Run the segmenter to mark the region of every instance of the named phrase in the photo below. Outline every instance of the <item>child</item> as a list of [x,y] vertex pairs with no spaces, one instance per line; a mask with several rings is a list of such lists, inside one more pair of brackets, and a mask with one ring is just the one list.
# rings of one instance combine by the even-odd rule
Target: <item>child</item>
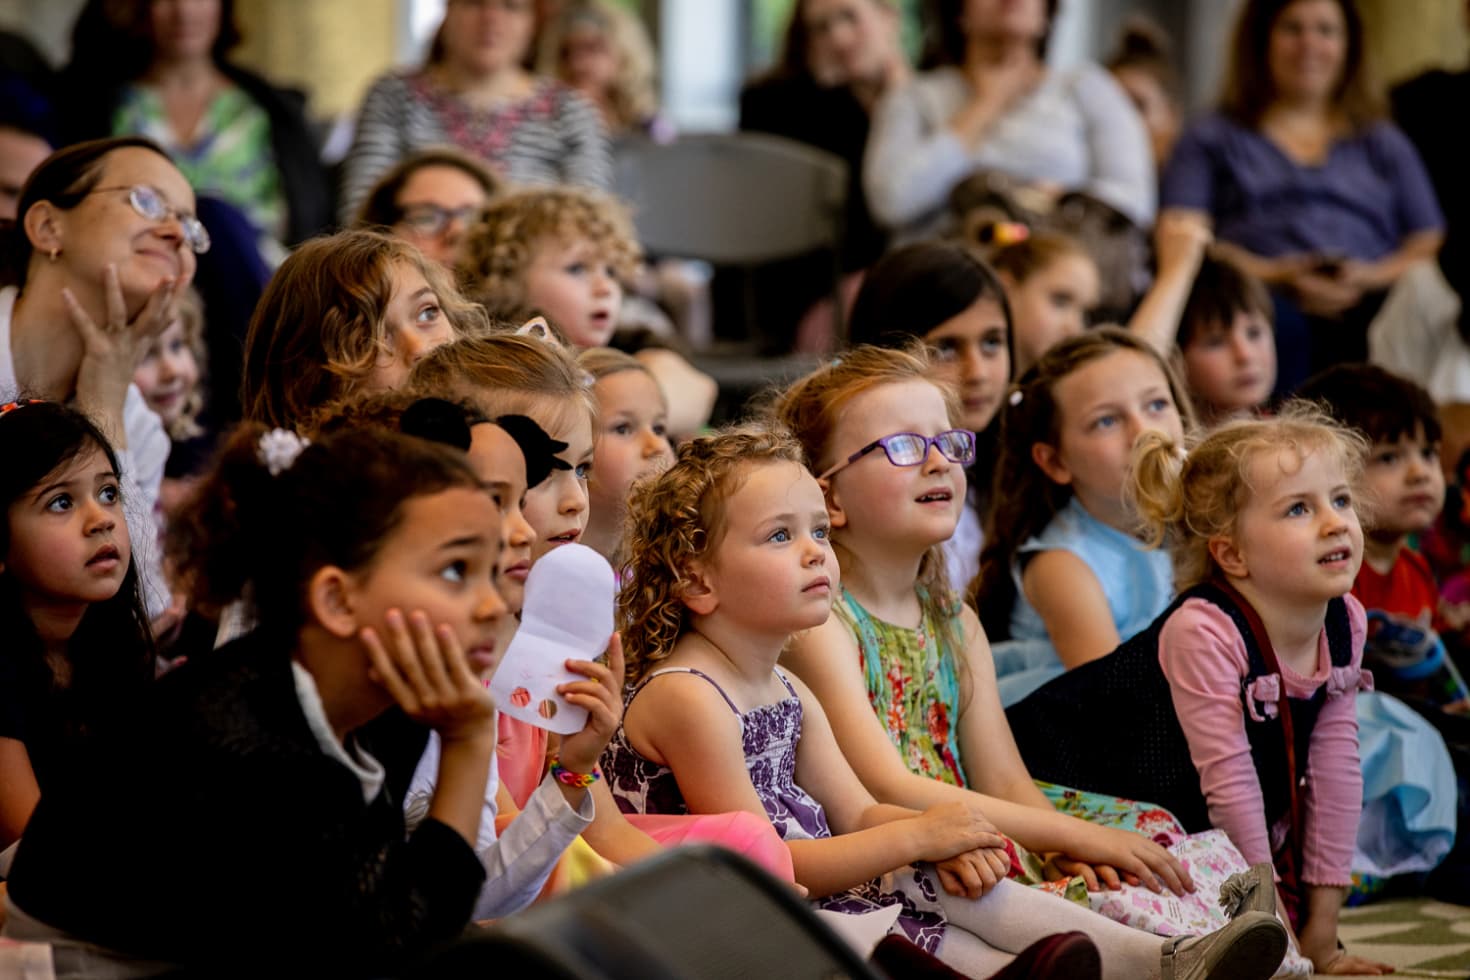
[[622,725],[603,760],[620,805],[632,811],[678,813],[740,809],[767,816],[788,843],[799,880],[822,908],[856,915],[889,909],[886,923],[969,976],[985,975],[1039,936],[1063,928],[1082,929],[1100,945],[1106,976],[1157,976],[1162,952],[1165,968],[1189,976],[1270,976],[1286,947],[1280,925],[1264,913],[1248,913],[1211,938],[1166,943],[1002,878],[1012,865],[1006,842],[970,803],[951,801],[922,812],[878,804],[849,768],[818,703],[803,685],[776,668],[778,656],[793,634],[825,623],[838,573],[828,538],[828,508],[796,442],[780,430],[737,429],[686,444],[668,472],[638,485],[630,510],[630,580],[619,603],[633,686]]
[[1014,376],[1022,376],[1053,345],[1085,330],[1091,310],[1098,305],[1100,288],[1097,265],[1080,242],[1064,233],[1038,232],[1022,240],[999,248],[989,258],[1005,288],[1009,300],[1015,359]]
[[387,390],[402,385],[414,363],[432,348],[485,329],[483,312],[461,298],[446,272],[406,242],[377,232],[361,230],[315,239],[301,246],[278,268],[257,305],[246,339],[242,399],[245,418],[273,426],[297,428],[325,404],[359,391]]
[[1276,351],[1272,324],[1274,308],[1269,294],[1262,283],[1229,261],[1205,257],[1189,292],[1178,327],[1177,340],[1184,380],[1205,424],[1261,409],[1269,402],[1276,382]]
[[207,360],[204,345],[204,310],[200,295],[191,287],[179,296],[177,317],[161,334],[150,342],[134,370],[133,381],[150,408],[158,415],[172,442],[160,492],[159,509],[165,517],[181,505],[197,475],[207,464],[216,440],[206,434],[199,420],[205,402],[200,367]]
[[[1155,840],[1178,842],[1185,833],[1151,806],[1058,792],[1059,803],[1075,814],[1108,812],[1111,823],[1150,835],[1106,828],[1058,814],[1022,765],[996,693],[990,652],[973,611],[959,603],[939,573],[939,546],[954,526],[965,452],[967,431],[952,429],[952,398],[936,384],[921,349],[906,352],[864,347],[795,384],[778,402],[777,412],[803,442],[826,495],[843,582],[833,618],[798,637],[782,658],[817,694],[847,759],[880,801],[921,809],[955,799],[979,805],[1004,833],[1032,852],[1056,854],[1053,863],[1097,893],[1102,882],[1117,891],[1123,877],[1177,893],[1156,906],[1176,913],[1155,926],[1221,924],[1214,891],[1195,898],[1189,874]],[[1197,867],[1246,867],[1227,841],[1193,841],[1188,845]],[[1097,896],[1093,907],[1137,913],[1150,896]],[[1042,861],[1024,855],[1026,880],[1039,883]],[[1081,888],[1056,887],[1086,903]],[[887,451],[851,454],[858,446],[884,447]]]
[[[13,910],[6,930],[48,939],[83,972],[124,955],[158,963],[261,972],[281,966],[346,974],[394,970],[463,929],[485,874],[472,850],[494,738],[493,704],[474,671],[492,668],[499,654],[493,640],[505,607],[492,582],[500,550],[500,515],[461,452],[423,440],[381,431],[347,431],[305,446],[290,434],[246,424],[232,437],[192,508],[174,523],[171,551],[198,607],[217,607],[250,588],[260,624],[250,635],[165,677],[156,687],[136,734],[99,755],[38,807],[10,880]],[[438,733],[444,748],[430,818],[405,840],[401,810],[384,790],[384,768],[348,735],[394,706]],[[577,663],[587,680],[567,685],[567,697],[606,723],[611,705],[603,667]],[[125,796],[135,802],[99,825],[91,818],[99,802]],[[579,806],[586,791],[567,786],[567,804]],[[271,866],[291,869],[288,878],[260,873]],[[591,758],[566,762],[590,770]]]
[[1010,379],[1011,353],[1010,312],[1003,287],[993,271],[969,247],[953,242],[923,242],[899,248],[883,257],[868,271],[853,306],[848,337],[853,345],[901,346],[918,336],[932,348],[937,375],[957,388],[962,405],[962,425],[976,433],[975,461],[967,472],[966,504],[956,529],[944,546],[950,582],[961,589],[978,574],[984,516],[989,508],[999,431],[999,411]]
[[582,352],[576,363],[594,379],[593,392],[599,404],[598,434],[595,441],[593,467],[588,483],[590,506],[589,520],[583,542],[608,558],[614,565],[621,564],[621,543],[629,489],[638,478],[663,470],[672,460],[672,450],[667,432],[668,405],[659,384],[645,366],[627,354],[608,348],[595,348]]
[[1186,453],[1164,432],[1145,433],[1136,450],[1130,492],[1155,544],[1168,543],[1182,595],[1144,632],[1112,654],[1052,681],[1009,713],[1031,771],[1053,779],[1076,773],[1097,791],[1126,792],[1128,786],[1146,786],[1192,830],[1207,824],[1226,831],[1248,861],[1274,863],[1285,909],[1316,972],[1377,974],[1390,968],[1345,953],[1338,943],[1338,913],[1349,878],[1364,786],[1359,768],[1354,695],[1372,682],[1360,669],[1366,622],[1362,608],[1348,593],[1361,561],[1363,538],[1355,508],[1365,441],[1301,403],[1291,403],[1275,418],[1231,421],[1211,432]]
[[[581,539],[588,522],[588,476],[593,470],[593,431],[597,408],[583,372],[558,346],[532,336],[501,334],[462,341],[437,349],[415,368],[409,383],[414,389],[462,397],[489,418],[518,413],[534,420],[550,434],[556,454],[550,476],[527,494],[523,513],[536,535],[531,557],[517,576],[522,583],[532,564],[552,548]],[[599,855],[616,865],[625,865],[685,840],[714,840],[751,857],[779,877],[791,878],[789,858],[766,826],[754,826],[747,814],[725,815],[702,822],[651,819],[636,827],[619,815],[605,786],[598,784],[592,790],[598,814],[583,836]],[[503,715],[499,718],[499,775],[506,792],[497,805],[502,816],[525,806],[543,777],[550,744],[546,731]]]
[[0,452],[7,462],[0,477],[0,501],[7,516],[0,526],[0,659],[0,851],[19,839],[42,791],[64,775],[72,757],[87,740],[112,732],[136,705],[153,678],[154,651],[122,506],[118,459],[99,429],[82,414],[54,402],[24,402],[0,406]]
[[648,35],[639,19],[626,9],[605,0],[577,0],[566,5],[547,26],[540,43],[539,70],[545,76],[558,78],[587,98],[597,108],[609,135],[614,139],[643,134],[661,143],[673,137],[671,124],[657,113],[654,51]]
[[[531,313],[543,313],[577,350],[608,345],[618,325],[625,287],[636,273],[642,255],[629,214],[620,202],[594,191],[568,187],[526,189],[490,202],[469,237],[457,272],[467,291],[495,317],[518,322]],[[652,347],[637,353],[669,396],[675,412],[670,429],[681,437],[695,433],[707,422],[719,389],[713,382],[673,351]]]
[[1004,417],[996,486],[1006,488],[989,517],[976,599],[986,635],[992,639],[1002,701],[1007,707],[1053,676],[1107,653],[1153,620],[1173,595],[1168,557],[1145,548],[1134,534],[1135,521],[1123,498],[1130,451],[1140,433],[1156,428],[1179,440],[1192,417],[1189,403],[1166,361],[1145,341],[1115,328],[1101,328],[1071,338],[1053,347],[1019,383]]

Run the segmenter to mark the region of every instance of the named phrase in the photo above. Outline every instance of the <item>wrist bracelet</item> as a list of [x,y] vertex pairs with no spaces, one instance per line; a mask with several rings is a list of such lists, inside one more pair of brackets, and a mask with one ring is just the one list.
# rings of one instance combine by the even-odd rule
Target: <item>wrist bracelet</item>
[[581,773],[570,770],[562,765],[558,756],[551,757],[550,772],[557,781],[572,788],[585,789],[602,778],[602,773],[596,765],[590,773]]

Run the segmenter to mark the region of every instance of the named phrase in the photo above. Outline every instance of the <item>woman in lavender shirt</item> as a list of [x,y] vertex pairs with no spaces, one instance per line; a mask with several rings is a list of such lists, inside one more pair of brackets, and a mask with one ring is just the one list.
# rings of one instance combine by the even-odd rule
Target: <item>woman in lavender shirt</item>
[[1387,291],[1413,263],[1434,257],[1442,242],[1444,221],[1422,162],[1406,137],[1384,118],[1382,103],[1364,73],[1364,28],[1353,0],[1248,0],[1238,24],[1229,75],[1220,109],[1192,124],[1179,141],[1162,178],[1161,204],[1164,211],[1201,213],[1212,220],[1216,238],[1227,255],[1270,286],[1277,299],[1278,389],[1289,391],[1310,372],[1341,360],[1364,360],[1366,327]]

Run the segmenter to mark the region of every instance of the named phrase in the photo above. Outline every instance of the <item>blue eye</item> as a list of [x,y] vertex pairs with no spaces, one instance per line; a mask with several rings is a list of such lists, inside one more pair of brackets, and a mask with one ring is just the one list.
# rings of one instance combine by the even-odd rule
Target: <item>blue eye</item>
[[1296,502],[1289,506],[1285,514],[1290,517],[1301,516],[1305,515],[1307,511],[1306,505],[1301,502]]
[[587,271],[587,267],[585,263],[581,262],[573,262],[565,266],[564,270],[567,274],[574,275],[582,275]]
[[428,305],[421,309],[417,315],[417,320],[421,323],[432,323],[437,321],[443,312],[440,307],[436,305]]
[[1099,417],[1093,421],[1092,425],[1093,429],[1110,428],[1118,421],[1117,416],[1113,415],[1105,415]]
[[613,426],[611,430],[613,433],[622,436],[626,436],[631,434],[633,430],[631,423],[625,422],[620,422]]
[[584,462],[575,468],[574,473],[577,479],[583,481],[587,480],[592,469],[592,462]]
[[825,541],[829,539],[830,535],[830,526],[824,525],[816,528],[813,532],[813,537],[820,541]]
[[1348,494],[1339,494],[1333,498],[1333,505],[1339,509],[1344,509],[1351,508],[1352,504],[1352,497]]
[[790,542],[791,538],[789,531],[784,528],[775,531],[767,537],[769,542],[782,543]]
[[1172,408],[1172,404],[1169,399],[1161,397],[1150,401],[1148,405],[1149,410],[1154,413],[1160,413]]

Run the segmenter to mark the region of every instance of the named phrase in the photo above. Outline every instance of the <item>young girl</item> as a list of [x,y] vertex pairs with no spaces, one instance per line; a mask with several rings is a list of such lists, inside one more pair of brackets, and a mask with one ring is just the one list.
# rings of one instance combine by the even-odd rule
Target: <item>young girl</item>
[[[1111,656],[1055,681],[1019,707],[1012,721],[1049,736],[1022,750],[1047,766],[1076,767],[1099,789],[1141,778],[1163,792],[1156,800],[1180,815],[1196,813],[1227,832],[1248,860],[1274,862],[1282,898],[1304,953],[1321,973],[1384,973],[1389,968],[1344,953],[1338,941],[1338,912],[1348,883],[1362,800],[1354,694],[1372,683],[1360,668],[1366,630],[1364,609],[1349,593],[1363,557],[1363,533],[1354,505],[1366,445],[1362,439],[1300,402],[1273,418],[1230,422],[1212,432],[1186,453],[1165,433],[1146,434],[1136,449],[1132,493],[1154,544],[1168,543],[1182,595],[1146,633]],[[1089,735],[1079,742],[1072,720],[1109,712],[1109,725],[1086,725]],[[1077,712],[1066,719],[1046,710],[1062,699]]]
[[646,367],[630,355],[608,348],[592,348],[579,355],[576,363],[594,379],[593,392],[599,405],[598,434],[595,441],[593,467],[588,483],[590,506],[589,521],[583,541],[617,565],[622,561],[620,553],[628,493],[636,479],[664,469],[672,460],[672,449],[667,430],[668,406],[661,387]]
[[869,269],[852,308],[848,337],[853,345],[903,346],[918,336],[932,349],[936,376],[953,385],[960,395],[962,424],[976,434],[975,460],[967,472],[967,494],[959,523],[944,547],[950,581],[962,589],[978,574],[984,515],[989,509],[999,431],[999,412],[1010,377],[1012,352],[1009,305],[999,279],[972,249],[955,242],[923,242],[895,249]]
[[119,466],[115,452],[95,425],[80,413],[54,402],[23,402],[0,406],[0,452],[7,462],[0,477],[0,502],[7,516],[0,524],[0,634],[7,638],[0,646],[0,851],[19,839],[43,790],[63,776],[73,756],[87,740],[107,734],[135,708],[153,677],[154,653],[121,501]]
[[565,5],[544,31],[540,44],[539,69],[542,75],[557,78],[584,96],[596,107],[610,136],[615,139],[642,134],[662,142],[673,138],[672,125],[658,114],[655,72],[656,65],[652,44],[641,22],[631,12],[605,0],[579,0]]
[[[146,701],[138,732],[99,753],[39,804],[11,876],[9,932],[48,941],[81,972],[121,958],[196,967],[261,972],[280,965],[349,974],[396,969],[463,929],[485,874],[472,849],[494,740],[493,705],[476,672],[492,668],[499,654],[494,639],[505,608],[492,582],[501,548],[499,511],[460,452],[417,438],[370,430],[342,432],[305,446],[291,434],[247,424],[231,439],[192,508],[174,524],[171,552],[197,606],[210,609],[251,588],[259,624],[251,634],[166,676]],[[405,839],[400,802],[384,792],[385,770],[350,734],[395,705],[442,740],[438,786],[425,823]],[[586,680],[567,685],[564,694],[606,725],[616,707],[607,667],[576,662]],[[123,796],[135,802],[96,824],[97,806]],[[590,773],[594,757],[563,756],[567,769]],[[567,785],[567,804],[578,807],[586,790]],[[288,877],[261,873],[269,867],[291,868]]]
[[1118,329],[1102,327],[1058,344],[1020,381],[1004,419],[996,486],[1006,488],[990,515],[976,596],[981,623],[993,643],[1002,704],[1010,705],[1054,675],[1111,652],[1120,642],[1147,626],[1173,595],[1168,557],[1145,548],[1134,534],[1134,520],[1123,499],[1130,451],[1140,433],[1156,428],[1179,440],[1192,416],[1188,401],[1168,365],[1148,343]]
[[[981,806],[1002,831],[1031,852],[1054,855],[1050,866],[1021,851],[1022,879],[1065,894],[1119,921],[1166,935],[1215,928],[1225,920],[1216,902],[1223,878],[1247,865],[1222,834],[1188,839],[1180,826],[1156,806],[1032,783],[999,704],[989,649],[973,611],[960,604],[938,573],[941,542],[955,522],[955,496],[945,500],[945,490],[962,478],[952,442],[918,448],[921,437],[955,440],[953,398],[935,384],[921,348],[901,351],[860,348],[794,385],[777,404],[781,417],[802,440],[827,495],[843,583],[832,619],[798,636],[782,659],[819,697],[845,755],[874,796],[884,802],[921,809],[955,799]],[[852,450],[885,439],[893,449],[886,457],[875,449],[844,465]],[[1120,887],[1124,881],[1175,893],[1157,898]],[[1197,893],[1190,872],[1159,844],[1173,845],[1199,876]],[[920,508],[910,500],[933,497]]]
[[989,258],[1004,285],[1010,306],[1015,357],[1014,372],[1020,377],[1051,347],[1062,340],[1080,333],[1087,327],[1089,313],[1099,303],[1100,285],[1097,265],[1080,242],[1062,233],[1040,232],[996,250]]
[[776,668],[777,658],[793,634],[826,622],[838,573],[828,538],[829,515],[819,483],[807,472],[800,445],[780,431],[751,428],[699,439],[683,447],[669,472],[639,484],[630,508],[630,580],[619,606],[633,685],[621,727],[603,761],[620,806],[637,812],[700,813],[739,809],[767,816],[789,845],[799,881],[822,908],[855,915],[887,910],[886,923],[968,975],[985,976],[1039,936],[1063,929],[1081,929],[1101,947],[1105,976],[1158,977],[1161,966],[1173,976],[1270,977],[1285,950],[1285,935],[1272,916],[1250,911],[1210,938],[1166,942],[1107,920],[1054,897],[1001,880],[1013,864],[1007,843],[971,802],[949,801],[921,812],[877,803],[850,769],[820,706],[805,686]]
[[201,365],[205,363],[203,302],[197,291],[190,287],[180,295],[176,319],[144,351],[134,370],[133,381],[149,406],[159,417],[171,441],[169,456],[160,490],[159,509],[165,517],[180,506],[197,476],[206,466],[217,440],[200,425],[200,416],[205,404],[205,392],[201,377]]
[[[489,418],[514,413],[530,417],[556,441],[551,474],[525,496],[524,515],[537,536],[528,562],[511,566],[511,573],[523,583],[532,564],[551,549],[580,539],[589,519],[588,476],[593,470],[593,433],[597,407],[582,370],[559,347],[531,335],[501,334],[459,341],[430,353],[414,370],[409,383],[413,388],[463,398]],[[778,876],[791,879],[790,859],[768,828],[743,814],[726,814],[700,821],[652,819],[634,824],[620,816],[605,786],[598,784],[591,790],[597,803],[595,820],[582,836],[596,853],[616,865],[625,865],[686,840],[713,840],[747,855]],[[545,773],[547,756],[552,747],[546,731],[503,715],[499,719],[499,774],[505,793],[496,803],[502,817],[526,806]]]
[[433,348],[484,329],[483,311],[461,299],[447,272],[404,241],[377,232],[358,230],[312,240],[301,246],[276,270],[257,306],[246,338],[242,401],[245,418],[274,426],[296,428],[323,405],[361,390],[387,390],[402,385],[414,363]]

